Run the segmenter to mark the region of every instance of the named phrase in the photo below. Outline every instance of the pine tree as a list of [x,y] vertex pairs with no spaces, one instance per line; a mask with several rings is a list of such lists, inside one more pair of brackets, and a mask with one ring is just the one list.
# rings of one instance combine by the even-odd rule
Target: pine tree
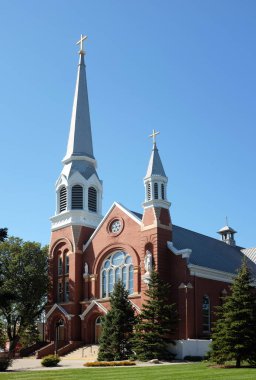
[[119,281],[115,284],[110,301],[111,308],[110,310],[103,319],[102,326],[102,334],[100,340],[100,345],[98,357],[99,362],[100,361],[108,360],[106,361],[123,360],[128,358],[132,355],[131,346],[131,339],[133,335],[133,328],[135,321],[134,310],[128,298],[128,291],[126,291],[122,283]]
[[244,258],[242,265],[232,286],[231,287],[232,294],[226,297],[222,306],[218,307],[217,314],[217,321],[213,329],[211,353],[210,354],[212,359],[219,364],[223,364],[227,361],[232,360],[236,360],[236,367],[239,368],[242,361],[247,360],[253,362],[256,360],[256,312],[255,301],[250,284],[251,282],[250,274]]
[[147,299],[146,303],[143,306],[142,311],[138,319],[138,322],[135,327],[135,336],[133,342],[136,356],[139,360],[162,359],[170,359],[172,356],[167,350],[168,337],[172,331],[177,321],[177,317],[176,304],[169,304],[170,285],[162,281],[159,277],[158,272],[152,271],[149,283],[149,289],[145,292]]

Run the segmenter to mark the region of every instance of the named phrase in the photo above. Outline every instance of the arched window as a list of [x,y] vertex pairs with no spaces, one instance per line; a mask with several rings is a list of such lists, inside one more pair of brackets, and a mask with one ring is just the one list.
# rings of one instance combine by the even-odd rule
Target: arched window
[[101,274],[101,298],[109,297],[113,291],[114,284],[119,280],[122,282],[126,290],[128,290],[129,294],[132,294],[134,290],[133,283],[133,269],[132,258],[125,252],[121,251],[117,251],[106,258],[102,265]]
[[58,302],[62,302],[63,298],[63,288],[62,281],[59,281],[58,284],[57,296],[57,300]]
[[165,189],[164,184],[161,184],[161,197],[164,201],[165,197]]
[[88,207],[89,211],[96,212],[97,212],[97,192],[95,188],[93,187],[89,187],[88,192]]
[[65,257],[65,274],[69,274],[69,257],[67,254]]
[[158,199],[158,183],[154,183],[154,199]]
[[147,185],[147,199],[148,201],[151,200],[151,185],[149,182]]
[[83,209],[83,187],[80,185],[74,185],[72,188],[72,209]]
[[62,212],[66,210],[67,208],[67,190],[65,186],[64,186],[62,187],[61,188],[59,194],[59,212]]
[[63,263],[61,255],[58,255],[58,275],[62,275],[63,273]]
[[203,325],[203,332],[206,333],[210,333],[210,300],[208,296],[206,294],[203,298],[202,307]]

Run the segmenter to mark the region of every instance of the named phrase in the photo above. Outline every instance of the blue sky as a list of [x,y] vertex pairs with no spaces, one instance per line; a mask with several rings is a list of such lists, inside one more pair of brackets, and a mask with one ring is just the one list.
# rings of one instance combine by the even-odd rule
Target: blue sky
[[115,200],[140,213],[144,199],[143,181],[151,151],[152,143],[148,137],[153,128],[160,131],[157,142],[161,158],[168,178],[168,198],[172,202],[171,211],[173,223],[213,237],[218,237],[215,231],[224,226],[226,214],[231,226],[238,231],[236,238],[238,244],[247,247],[256,246],[255,222],[256,208],[255,99],[256,77],[256,2],[252,0],[128,0],[82,0],[6,1],[0,0],[1,21],[0,26],[0,109],[1,121],[0,156],[2,165],[0,193],[0,226],[9,228],[9,234],[47,244],[50,237],[50,218],[55,212],[55,182],[62,168],[61,161],[65,154],[75,85],[78,58],[76,42],[82,33],[88,35],[86,61],[94,150],[98,165],[98,173],[104,184],[103,212],[107,211]]

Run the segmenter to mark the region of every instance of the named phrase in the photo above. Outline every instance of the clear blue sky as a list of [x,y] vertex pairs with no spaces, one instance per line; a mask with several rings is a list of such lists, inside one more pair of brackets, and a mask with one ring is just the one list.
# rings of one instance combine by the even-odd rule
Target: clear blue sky
[[42,1],[16,0],[8,1],[0,0],[1,21],[0,26],[0,106],[1,124],[0,147],[1,169],[0,204],[0,227],[9,227],[9,234],[47,244],[50,236],[50,217],[55,213],[55,182],[62,168],[61,161],[65,154],[75,85],[78,58],[76,42],[82,33],[88,35],[86,63],[94,148],[99,174],[104,183],[103,212],[107,211],[115,200],[131,209],[141,213],[144,196],[143,180],[151,151],[152,143],[148,137],[153,128],[160,131],[157,143],[164,167],[169,179],[168,198],[172,202],[171,211],[173,223],[216,238],[216,231],[223,226],[227,215],[231,226],[238,231],[236,243],[247,247],[256,246],[256,149],[256,109],[255,105],[256,73],[256,0],[90,0],[46,0]]

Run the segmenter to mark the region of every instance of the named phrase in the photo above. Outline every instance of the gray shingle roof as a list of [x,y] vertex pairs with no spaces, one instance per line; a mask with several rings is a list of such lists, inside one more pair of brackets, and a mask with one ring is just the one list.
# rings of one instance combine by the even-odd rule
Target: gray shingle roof
[[[189,263],[192,264],[233,274],[236,274],[241,264],[245,253],[248,258],[247,263],[253,277],[256,277],[256,248],[249,250],[245,250],[238,246],[231,246],[220,240],[174,225],[173,226],[173,246],[179,250],[187,248],[193,250],[189,258]],[[142,220],[142,214],[133,212],[138,217]]]

